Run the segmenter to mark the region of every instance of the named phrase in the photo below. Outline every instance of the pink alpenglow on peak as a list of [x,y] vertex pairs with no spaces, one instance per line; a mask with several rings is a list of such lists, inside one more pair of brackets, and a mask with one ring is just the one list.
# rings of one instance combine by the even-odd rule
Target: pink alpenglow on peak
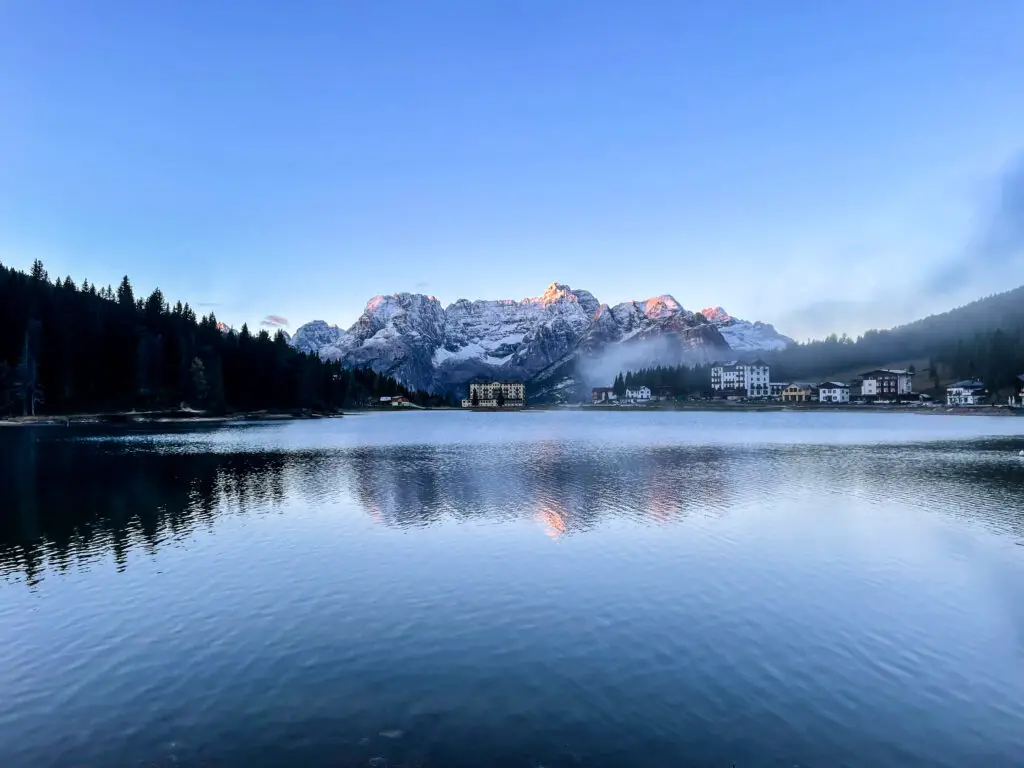
[[[464,384],[482,376],[517,381],[553,381],[578,359],[644,367],[715,360],[729,351],[756,351],[780,348],[790,342],[767,325],[749,323],[730,317],[722,308],[697,313],[687,310],[670,294],[604,306],[590,292],[557,282],[549,284],[539,296],[520,299],[458,300],[444,308],[434,297],[416,293],[398,293],[371,297],[361,315],[346,331],[318,320],[299,327],[289,343],[302,351],[315,352],[323,359],[340,361],[345,368],[370,368],[394,377],[410,388],[460,392]],[[588,383],[581,372],[576,383]]]
[[[571,297],[571,290],[569,285],[553,282],[547,288],[543,294],[539,298],[539,302],[543,304],[550,304],[563,299]],[[538,299],[528,299],[531,301],[537,301]]]
[[702,313],[708,321],[718,323],[728,323],[733,319],[722,306],[718,306],[711,308],[703,308]]
[[556,282],[552,282],[540,297],[529,297],[522,300],[521,304],[537,304],[548,306],[561,302],[578,303],[597,306],[597,302],[589,292],[584,290],[573,290],[569,285]]
[[660,319],[683,312],[683,308],[674,297],[669,294],[650,298],[643,302],[644,310],[644,314],[651,319]]

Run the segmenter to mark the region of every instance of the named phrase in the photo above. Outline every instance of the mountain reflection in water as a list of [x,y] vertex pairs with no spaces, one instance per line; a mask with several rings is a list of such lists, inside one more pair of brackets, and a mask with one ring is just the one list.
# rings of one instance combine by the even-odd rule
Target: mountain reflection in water
[[162,545],[191,536],[197,527],[214,525],[218,515],[271,514],[294,502],[328,507],[354,501],[378,524],[402,528],[423,527],[446,521],[500,522],[521,519],[538,521],[553,538],[585,532],[608,520],[660,525],[678,522],[690,514],[718,516],[742,507],[777,504],[788,496],[845,494],[876,502],[890,500],[972,520],[1012,536],[1024,537],[1019,501],[1024,498],[1024,462],[1016,462],[1003,441],[975,441],[964,447],[941,442],[926,447],[823,445],[771,446],[620,446],[545,440],[534,443],[447,445],[398,444],[317,449],[240,451],[204,450],[203,432],[107,434],[81,439],[54,431],[8,430],[3,442],[5,460],[0,465],[0,484],[11,491],[0,524],[0,573],[10,576],[20,572],[31,582],[49,564],[59,569],[107,550],[123,568],[131,548],[154,552]]
[[364,766],[679,768],[690,766],[1017,766],[1024,751],[1024,546],[1023,419],[893,418],[856,414],[515,414],[414,413],[304,422],[165,430],[0,429],[0,767],[230,765]]

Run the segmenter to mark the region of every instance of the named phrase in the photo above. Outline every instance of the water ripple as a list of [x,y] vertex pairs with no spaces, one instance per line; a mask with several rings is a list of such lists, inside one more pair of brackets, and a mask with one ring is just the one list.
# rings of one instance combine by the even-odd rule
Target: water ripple
[[1017,458],[1024,420],[779,414],[627,414],[606,418],[591,414],[489,415],[452,413],[366,416],[340,421],[84,435],[28,430],[1,435],[0,487],[8,489],[0,522],[0,637],[0,764],[5,766],[263,764],[344,765],[799,765],[1010,766],[1024,753],[1024,535],[1024,463]]

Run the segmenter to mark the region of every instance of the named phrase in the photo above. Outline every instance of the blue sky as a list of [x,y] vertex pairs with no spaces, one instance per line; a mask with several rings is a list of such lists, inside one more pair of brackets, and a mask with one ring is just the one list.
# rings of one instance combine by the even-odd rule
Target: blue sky
[[[609,303],[669,292],[691,309],[719,303],[738,316],[767,320],[797,337],[890,324],[1024,282],[1022,210],[1006,204],[1008,188],[1024,185],[1024,2],[862,1],[858,2],[615,2],[435,0],[431,2],[134,2],[15,0],[0,5],[0,262],[23,267],[41,257],[51,273],[113,284],[126,272],[142,292],[157,286],[234,324],[279,314],[296,326],[315,317],[349,325],[372,295],[405,290],[432,293],[442,300],[535,296],[555,280],[583,287]],[[1022,234],[1002,250],[979,255],[995,226]]]

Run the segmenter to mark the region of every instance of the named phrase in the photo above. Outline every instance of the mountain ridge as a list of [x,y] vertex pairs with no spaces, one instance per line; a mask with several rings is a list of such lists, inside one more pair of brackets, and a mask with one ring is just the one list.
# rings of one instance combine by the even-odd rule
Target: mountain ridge
[[368,367],[414,388],[437,392],[454,392],[471,379],[484,376],[529,381],[560,366],[575,371],[581,387],[604,378],[603,363],[614,359],[615,365],[648,365],[654,362],[705,362],[721,354],[781,349],[794,342],[767,324],[738,320],[717,306],[715,313],[689,311],[669,294],[611,305],[600,302],[591,292],[553,281],[540,295],[516,300],[459,299],[444,308],[436,297],[417,293],[380,294],[370,299],[359,317],[347,330],[318,319],[300,326],[288,341],[295,348],[350,367]]

